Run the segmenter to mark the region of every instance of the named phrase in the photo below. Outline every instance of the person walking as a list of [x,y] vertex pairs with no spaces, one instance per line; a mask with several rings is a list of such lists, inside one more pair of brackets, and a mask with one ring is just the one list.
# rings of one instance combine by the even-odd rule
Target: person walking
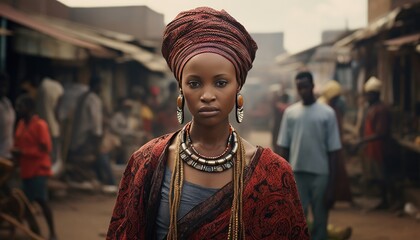
[[63,94],[64,90],[62,86],[58,81],[46,76],[41,77],[37,75],[26,77],[21,83],[22,88],[32,95],[36,101],[36,112],[38,116],[47,122],[52,140],[52,149],[51,156],[53,164],[53,171],[54,175],[59,174],[62,168],[61,150],[60,135],[60,127],[58,119],[57,120],[56,109],[57,105],[60,98]]
[[[341,97],[342,93],[342,89],[340,84],[335,80],[329,80],[323,88],[321,95],[318,99],[319,102],[324,103],[331,107],[334,111],[336,116],[339,130],[341,143],[343,144],[343,124],[346,109],[346,105],[344,101]],[[352,195],[350,188],[350,181],[346,169],[344,155],[343,150],[340,150],[338,154],[338,160],[336,166],[337,175],[335,187],[334,192],[334,200],[347,202],[354,206]]]
[[229,114],[235,106],[237,122],[243,121],[243,99],[240,93],[255,56],[257,45],[245,28],[224,10],[218,11],[206,6],[182,12],[167,25],[163,37],[162,53],[178,82],[180,92],[177,102],[177,115],[179,122],[183,123],[184,102],[194,118],[180,130],[154,139],[144,145],[132,155],[122,179],[118,196],[108,231],[107,239],[289,239],[309,239],[305,218],[290,165],[270,149],[255,146],[241,137],[231,125],[229,119]]
[[[12,152],[19,163],[20,171],[20,175],[23,181],[23,190],[28,199],[32,202],[37,202],[40,206],[45,217],[49,230],[49,240],[58,239],[55,231],[52,211],[48,201],[48,195],[47,180],[52,174],[50,153],[52,149],[52,145],[47,123],[37,115],[35,113],[35,108],[36,104],[34,99],[27,95],[24,95],[18,98],[16,105],[17,114],[22,118],[18,122],[15,134],[15,142]],[[34,231],[38,234],[40,229]]]
[[306,216],[308,216],[308,208],[311,207],[313,218],[313,225],[311,231],[311,236],[313,240],[323,240],[327,239],[328,210],[333,206],[333,192],[335,180],[335,166],[337,159],[337,151],[341,149],[341,144],[336,116],[332,108],[324,104],[318,103],[315,98],[313,91],[314,87],[313,77],[311,73],[307,71],[303,71],[296,75],[295,82],[298,93],[302,100],[288,107],[284,113],[279,135],[278,144],[281,148],[281,155],[289,161],[293,170],[303,208]]
[[365,187],[364,193],[373,192],[378,192],[381,200],[379,204],[374,208],[379,209],[384,209],[389,207],[388,195],[390,190],[392,166],[391,160],[393,155],[392,148],[390,143],[391,139],[391,115],[388,106],[380,100],[380,98],[382,87],[382,81],[381,81],[375,77],[370,77],[364,86],[365,97],[368,103],[368,107],[364,119],[361,132],[362,134],[361,140],[355,144],[355,150],[359,149],[363,146],[364,147],[363,158],[363,184]]
[[[324,86],[322,90],[321,95],[318,99],[319,102],[326,104],[334,110],[337,121],[340,134],[340,140],[343,145],[343,123],[346,109],[346,105],[343,99],[341,98],[342,94],[342,88],[339,82],[335,80],[329,80]],[[353,199],[350,187],[350,182],[346,168],[345,156],[342,148],[338,153],[336,168],[336,178],[334,186],[334,201],[341,201],[349,203],[352,206],[356,206]],[[332,224],[328,224],[328,237],[339,240],[339,239],[343,240],[351,238],[352,233],[352,228],[347,226],[348,227],[337,227]]]

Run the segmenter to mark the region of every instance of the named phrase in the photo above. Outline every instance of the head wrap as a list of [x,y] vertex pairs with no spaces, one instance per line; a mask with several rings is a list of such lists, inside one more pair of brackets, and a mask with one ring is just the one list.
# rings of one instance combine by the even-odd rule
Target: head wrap
[[169,67],[174,74],[175,78],[180,82],[185,64],[193,57],[202,53],[216,53],[226,58],[234,65],[238,82],[242,88],[248,72],[252,67],[252,63],[255,58],[255,54],[257,49],[257,45],[245,28],[224,10],[218,11],[208,7],[200,7],[198,8],[182,12],[176,16],[176,18],[167,25],[163,36],[162,53]]
[[340,95],[341,93],[341,86],[338,82],[334,80],[331,80],[327,82],[322,91],[322,96],[326,99],[324,100],[329,101],[333,98]]
[[365,83],[364,87],[364,91],[367,92],[381,92],[382,86],[382,81],[373,76],[368,79],[369,80]]

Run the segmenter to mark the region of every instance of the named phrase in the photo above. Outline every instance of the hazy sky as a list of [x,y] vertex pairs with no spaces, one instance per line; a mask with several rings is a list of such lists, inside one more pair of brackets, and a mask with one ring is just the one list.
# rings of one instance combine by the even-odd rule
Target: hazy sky
[[217,9],[224,9],[244,25],[250,32],[257,33],[284,32],[284,42],[286,50],[292,53],[300,51],[320,43],[322,30],[331,29],[344,29],[347,23],[350,29],[365,27],[367,23],[367,0],[58,0],[71,7],[111,6],[142,5],[146,5],[158,12],[164,14],[166,23],[173,19],[178,12],[200,6],[208,6]]

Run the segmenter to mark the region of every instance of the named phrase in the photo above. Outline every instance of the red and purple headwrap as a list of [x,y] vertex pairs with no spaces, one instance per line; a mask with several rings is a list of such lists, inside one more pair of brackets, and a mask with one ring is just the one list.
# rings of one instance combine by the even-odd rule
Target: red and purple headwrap
[[218,11],[208,7],[200,7],[198,8],[182,12],[176,16],[176,18],[167,25],[163,36],[162,53],[175,77],[179,81],[181,82],[182,72],[185,65],[193,56],[203,53],[216,53],[226,58],[234,65],[238,82],[241,88],[245,82],[248,71],[252,68],[252,63],[255,58],[255,54],[257,49],[257,45],[245,28],[224,10]]

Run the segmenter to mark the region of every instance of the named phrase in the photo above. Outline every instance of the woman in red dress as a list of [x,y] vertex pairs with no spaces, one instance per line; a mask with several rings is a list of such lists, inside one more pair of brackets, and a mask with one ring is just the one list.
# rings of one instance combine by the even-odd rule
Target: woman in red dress
[[243,118],[243,99],[240,92],[255,57],[257,46],[245,28],[226,12],[204,7],[182,12],[166,27],[163,38],[162,53],[179,84],[180,92],[177,102],[177,114],[179,122],[183,122],[183,108],[185,102],[194,119],[180,130],[155,139],[146,144],[133,154],[124,173],[108,232],[107,239],[284,239],[309,239],[308,230],[292,172],[288,163],[269,149],[253,145],[241,137],[229,122],[229,114],[235,106],[237,122],[241,122]]

